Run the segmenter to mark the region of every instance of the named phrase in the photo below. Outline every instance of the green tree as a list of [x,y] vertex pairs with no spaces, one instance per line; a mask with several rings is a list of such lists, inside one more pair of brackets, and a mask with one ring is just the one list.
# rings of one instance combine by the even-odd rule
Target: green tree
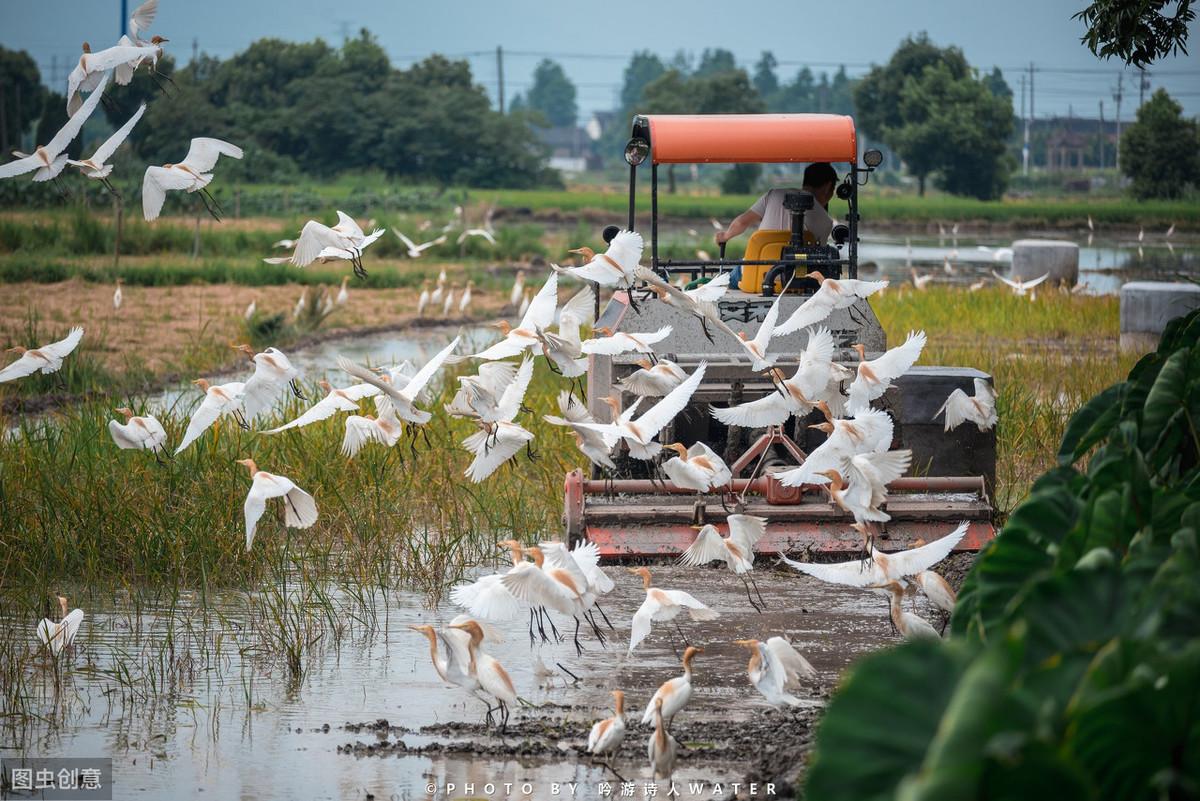
[[985,84],[995,96],[1007,98],[1011,101],[1013,94],[1011,87],[1007,84],[999,67],[994,67],[992,72],[983,79]]
[[857,84],[853,91],[853,103],[857,111],[856,123],[869,137],[887,142],[889,129],[895,129],[903,124],[900,114],[900,99],[906,80],[920,76],[928,66],[940,63],[945,64],[954,78],[969,76],[970,68],[960,49],[952,47],[941,49],[930,41],[926,33],[922,32],[915,37],[907,37],[900,45],[886,65],[873,67]]
[[946,63],[929,66],[920,77],[907,79],[901,94],[900,115],[904,122],[899,128],[890,129],[889,145],[893,147],[919,181],[922,195],[926,176],[936,171],[939,185],[948,192],[985,199],[999,198],[1006,187],[1011,166],[1007,152],[1007,143],[1015,125],[1010,99],[995,95],[984,80],[969,76],[958,78]]
[[1132,180],[1132,193],[1139,198],[1178,198],[1184,194],[1188,186],[1200,186],[1200,127],[1195,120],[1185,119],[1182,114],[1182,107],[1161,88],[1137,111],[1137,120],[1123,132],[1120,144],[1121,171]]
[[570,126],[576,123],[578,111],[576,101],[576,89],[559,64],[548,59],[544,59],[535,68],[533,76],[533,85],[528,91],[525,100],[529,108],[542,113],[552,126]]
[[730,51],[720,48],[711,49],[707,48],[703,52],[694,74],[701,77],[715,75],[720,73],[733,72],[738,70],[735,57]]
[[778,91],[766,100],[770,111],[790,113],[798,113],[816,110],[816,83],[812,71],[807,67],[803,67],[798,72],[794,80],[781,85]]
[[[1188,26],[1196,17],[1189,0],[1094,0],[1085,9],[1073,15],[1073,19],[1081,20],[1088,28],[1080,40],[1099,58],[1107,59],[1116,56],[1128,64],[1142,68],[1157,59],[1179,52],[1187,53]],[[1174,7],[1174,13],[1165,13],[1166,7]]]
[[756,64],[752,81],[760,96],[769,103],[769,99],[779,90],[780,86],[776,71],[777,61],[771,51],[763,51],[760,59]]
[[15,51],[0,47],[0,157],[6,160],[11,149],[18,147],[21,143],[22,134],[41,116],[46,90],[42,87],[39,71],[32,57],[26,51]]
[[621,95],[621,108],[625,115],[634,112],[642,99],[643,92],[646,86],[661,76],[667,70],[659,57],[649,51],[639,51],[634,53],[624,71]]

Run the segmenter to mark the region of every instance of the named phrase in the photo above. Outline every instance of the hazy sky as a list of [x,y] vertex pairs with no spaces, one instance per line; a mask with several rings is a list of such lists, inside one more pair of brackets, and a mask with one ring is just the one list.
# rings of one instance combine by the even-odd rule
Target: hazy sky
[[[937,44],[961,46],[971,64],[984,69],[1000,66],[1020,103],[1020,69],[1035,62],[1035,116],[1075,114],[1094,118],[1103,99],[1106,119],[1114,115],[1118,64],[1097,61],[1079,41],[1083,26],[1069,17],[1085,3],[1056,0],[1008,0],[1000,2],[857,0],[853,3],[763,0],[752,3],[658,0],[588,4],[559,0],[506,0],[502,2],[402,2],[398,0],[162,0],[153,31],[173,40],[168,47],[183,63],[190,59],[194,41],[201,51],[226,58],[262,36],[304,40],[320,37],[335,43],[364,25],[376,35],[397,66],[405,66],[435,51],[469,59],[476,79],[495,97],[497,78],[495,47],[503,45],[507,97],[528,88],[534,66],[545,55],[559,60],[577,85],[581,115],[613,106],[630,53],[649,48],[665,58],[682,48],[697,55],[707,46],[731,49],[741,65],[750,68],[764,49],[774,51],[782,80],[790,78],[805,63],[818,73],[844,64],[852,75],[888,58],[904,35],[925,30]],[[85,38],[96,48],[114,43],[120,32],[120,0],[0,0],[0,45],[31,51],[48,82],[52,73],[63,84]],[[1193,54],[1164,60],[1151,69],[1150,87],[1166,86],[1190,115],[1200,114],[1200,26],[1193,25]],[[1133,119],[1138,92],[1136,73],[1126,70],[1122,119]]]

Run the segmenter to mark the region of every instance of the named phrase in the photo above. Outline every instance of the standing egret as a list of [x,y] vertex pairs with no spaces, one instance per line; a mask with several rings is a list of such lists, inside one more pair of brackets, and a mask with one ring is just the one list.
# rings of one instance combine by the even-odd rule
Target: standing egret
[[484,637],[483,629],[477,621],[469,620],[451,624],[450,628],[466,631],[470,636],[468,648],[470,671],[477,679],[482,690],[497,700],[501,716],[499,729],[502,733],[507,725],[509,714],[508,707],[517,702],[517,695],[511,679],[499,661],[478,649]]
[[[614,716],[596,722],[590,730],[587,746],[588,752],[596,756],[614,758],[619,751],[625,736],[624,705],[624,694],[620,689],[611,691],[614,699]],[[613,770],[610,763],[608,769]]]
[[116,280],[116,285],[113,296],[113,305],[114,311],[120,310],[123,300],[123,296],[122,287],[123,279],[119,277]]
[[312,526],[318,519],[317,507],[312,496],[298,487],[286,477],[259,470],[254,460],[247,458],[235,462],[247,467],[252,483],[244,505],[245,529],[245,547],[247,551],[251,549],[258,521],[265,511],[267,500],[274,498],[284,498],[285,522],[286,527],[304,529]]
[[417,313],[417,317],[423,317],[427,308],[431,303],[430,283],[427,278],[422,284],[422,290],[418,298]]
[[59,595],[57,599],[61,612],[61,619],[56,622],[47,617],[42,619],[36,627],[36,635],[43,645],[48,648],[52,655],[56,657],[67,647],[73,643],[84,617],[84,612],[77,608],[68,612],[69,603],[66,597]]
[[525,277],[525,270],[518,270],[510,293],[509,304],[512,308],[518,308],[524,293]]
[[696,655],[703,653],[705,649],[695,646],[688,646],[684,652],[682,659],[683,675],[664,682],[656,691],[648,703],[641,720],[642,724],[649,724],[655,716],[657,710],[668,727],[673,719],[688,703],[692,694],[692,661]]
[[654,730],[650,737],[648,744],[648,755],[653,779],[665,779],[669,781],[672,777],[677,755],[678,743],[667,729],[663,716],[664,700],[660,698],[654,701],[653,717],[654,721]]

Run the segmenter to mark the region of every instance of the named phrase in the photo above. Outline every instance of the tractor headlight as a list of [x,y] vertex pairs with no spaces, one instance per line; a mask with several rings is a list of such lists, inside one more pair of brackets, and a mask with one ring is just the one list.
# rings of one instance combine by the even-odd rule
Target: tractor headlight
[[866,166],[873,169],[881,165],[883,160],[883,155],[881,151],[877,149],[868,149],[863,155],[863,161]]
[[649,153],[649,145],[647,141],[636,137],[629,140],[624,151],[624,160],[631,166],[635,167],[639,165],[645,160]]

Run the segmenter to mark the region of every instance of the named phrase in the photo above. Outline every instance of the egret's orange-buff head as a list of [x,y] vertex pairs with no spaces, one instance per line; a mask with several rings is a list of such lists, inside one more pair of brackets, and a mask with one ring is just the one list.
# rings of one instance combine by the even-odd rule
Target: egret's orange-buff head
[[248,459],[236,460],[236,463],[240,464],[246,467],[251,476],[258,472],[257,465],[253,459],[247,458]]
[[192,383],[196,386],[203,392],[207,392],[211,385],[205,378],[199,378],[192,381]]

